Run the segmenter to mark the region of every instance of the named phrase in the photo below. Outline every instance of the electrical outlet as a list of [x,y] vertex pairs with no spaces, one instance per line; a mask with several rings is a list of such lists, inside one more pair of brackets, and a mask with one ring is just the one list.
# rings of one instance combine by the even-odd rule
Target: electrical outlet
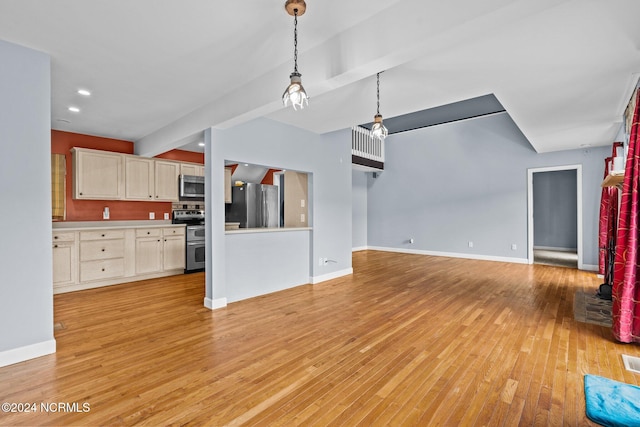
[[305,215],[303,212],[300,216],[300,221],[301,223],[305,223]]
[[517,250],[517,246],[515,243],[511,245],[511,250],[515,250],[513,251]]
[[319,266],[323,266],[324,264],[324,258],[320,257],[322,258],[319,258],[319,262],[318,264]]
[[151,220],[155,219],[155,213],[153,212],[149,212],[149,219]]
[[302,200],[301,198],[300,205],[303,209],[305,206],[305,200],[303,199]]
[[411,238],[408,240],[409,244],[413,244],[414,242],[414,240],[415,239]]
[[164,213],[164,220],[168,220],[170,219],[169,214],[170,213]]
[[327,265],[328,264],[328,260],[329,259],[325,258],[323,260],[323,265]]
[[107,220],[108,219],[110,218],[110,212],[109,207],[104,207],[103,212],[103,219]]
[[473,248],[474,244],[473,241],[468,241],[468,246],[469,248]]

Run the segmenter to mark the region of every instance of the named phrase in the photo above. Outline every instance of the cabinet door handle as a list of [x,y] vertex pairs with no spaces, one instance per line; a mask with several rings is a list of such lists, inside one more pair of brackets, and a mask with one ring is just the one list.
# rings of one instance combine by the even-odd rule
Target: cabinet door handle
[[54,236],[54,239],[58,239],[60,237],[58,236]]
[[57,243],[55,246],[54,244],[54,248],[58,248],[58,247]]
[[159,240],[161,239],[157,240],[159,242],[162,240]]
[[105,251],[104,247],[103,249],[101,249],[102,252],[106,252]]
[[105,268],[102,268],[103,273],[105,270]]
[[105,237],[105,234],[101,234],[101,237]]
[[149,195],[149,198],[152,198],[152,195]]
[[150,233],[148,230],[147,234],[149,235]]

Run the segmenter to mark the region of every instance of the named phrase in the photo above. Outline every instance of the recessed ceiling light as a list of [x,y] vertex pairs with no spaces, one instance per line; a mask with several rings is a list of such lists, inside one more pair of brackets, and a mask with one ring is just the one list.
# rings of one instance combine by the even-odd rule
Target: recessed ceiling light
[[81,111],[80,110],[78,107],[70,106],[72,107],[68,107],[68,109],[69,111],[77,113]]
[[91,94],[91,92],[85,89],[80,89],[76,92],[79,94],[85,96],[90,96]]
[[205,145],[205,143],[204,142],[200,142],[197,144],[201,147],[204,147]]

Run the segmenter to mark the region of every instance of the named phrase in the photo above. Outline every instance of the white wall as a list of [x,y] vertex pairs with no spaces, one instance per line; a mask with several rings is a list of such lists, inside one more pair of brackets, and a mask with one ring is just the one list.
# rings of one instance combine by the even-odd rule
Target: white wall
[[0,341],[0,366],[55,352],[55,341],[53,335],[53,302],[51,234],[50,139],[50,60],[48,55],[0,40],[0,141],[3,151],[0,162],[0,197],[3,201],[3,207],[0,211],[0,234],[2,238],[0,249]]
[[353,250],[365,249],[367,245],[367,175],[364,171],[354,170],[352,172],[352,246]]
[[[372,247],[467,257],[523,262],[527,261],[527,168],[533,168],[581,164],[583,172],[583,261],[585,265],[597,265],[598,253],[597,231],[603,160],[610,152],[611,146],[537,154],[507,114],[488,117],[426,128],[390,136],[386,140],[385,170],[377,179],[369,178],[368,205],[368,247]],[[407,243],[410,238],[416,239],[414,244]],[[516,244],[517,250],[511,250],[511,244]],[[471,248],[467,245],[470,240],[475,245]]]
[[[205,305],[215,308],[226,304],[230,295],[226,256],[227,252],[224,230],[224,215],[223,170],[225,160],[305,172],[309,174],[310,191],[309,196],[309,223],[312,228],[309,252],[309,281],[314,283],[351,273],[351,207],[352,199],[350,129],[323,135],[319,135],[267,119],[257,119],[227,130],[210,129],[205,132],[205,156],[207,187],[207,277]],[[259,281],[264,272],[255,270],[252,278],[243,279]],[[320,266],[317,261],[320,257],[336,261]],[[293,287],[299,283],[290,283]]]

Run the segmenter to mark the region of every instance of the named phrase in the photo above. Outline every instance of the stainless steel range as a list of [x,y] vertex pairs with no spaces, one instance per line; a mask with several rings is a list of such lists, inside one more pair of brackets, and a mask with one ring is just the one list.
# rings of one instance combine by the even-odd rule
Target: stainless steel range
[[186,251],[185,255],[186,263],[185,273],[200,271],[204,271],[205,267],[205,217],[204,210],[192,210],[182,209],[173,211],[173,218],[172,222],[175,224],[186,224]]

